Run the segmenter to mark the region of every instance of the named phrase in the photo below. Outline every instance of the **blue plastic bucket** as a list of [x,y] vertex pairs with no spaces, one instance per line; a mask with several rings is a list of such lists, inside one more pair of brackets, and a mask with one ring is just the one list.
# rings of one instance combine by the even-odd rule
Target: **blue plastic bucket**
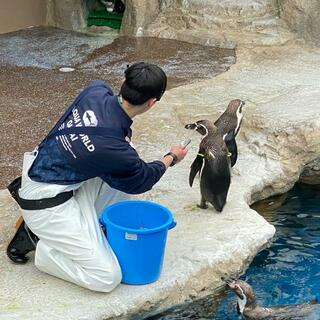
[[145,284],[153,282],[157,280],[161,273],[168,229],[175,227],[176,223],[173,219],[171,212],[166,208],[156,203],[145,201],[124,201],[115,203],[106,208],[100,217],[101,224],[105,226],[107,239],[110,245],[118,259],[122,272],[122,283],[131,284]]

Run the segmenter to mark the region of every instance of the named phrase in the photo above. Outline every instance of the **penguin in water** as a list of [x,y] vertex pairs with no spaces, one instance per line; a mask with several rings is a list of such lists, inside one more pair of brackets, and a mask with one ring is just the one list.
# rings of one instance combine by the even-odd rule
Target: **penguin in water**
[[206,202],[211,203],[218,212],[222,211],[226,201],[231,179],[231,172],[230,159],[228,155],[228,150],[218,129],[208,120],[202,120],[185,126],[186,129],[192,129],[198,131],[203,137],[200,144],[198,153],[194,161],[191,166],[189,177],[189,184],[191,188],[195,177],[199,171],[200,180],[201,201],[199,207],[203,209],[208,209]]
[[239,131],[241,124],[243,116],[242,112],[242,108],[245,104],[245,102],[239,99],[235,99],[230,102],[227,108],[223,114],[213,123],[218,128],[221,133],[231,155],[231,167],[233,167],[237,160],[237,154],[238,156],[236,140],[235,139]]
[[226,282],[229,287],[235,292],[238,297],[237,305],[239,313],[247,320],[313,320],[320,319],[320,304],[315,301],[308,303],[301,304],[295,305],[282,305],[271,307],[261,307],[257,305],[256,300],[253,289],[249,284],[244,281],[235,279],[226,279],[222,278],[222,280]]

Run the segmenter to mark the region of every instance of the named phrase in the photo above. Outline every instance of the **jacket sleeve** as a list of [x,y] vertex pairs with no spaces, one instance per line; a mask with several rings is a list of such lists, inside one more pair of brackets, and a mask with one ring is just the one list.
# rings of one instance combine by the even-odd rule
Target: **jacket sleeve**
[[105,171],[100,177],[111,186],[111,187],[129,194],[140,194],[149,190],[157,183],[164,173],[166,169],[164,163],[161,161],[155,161],[147,163],[142,160],[134,149],[127,143],[123,143],[123,144],[110,150],[106,156]]

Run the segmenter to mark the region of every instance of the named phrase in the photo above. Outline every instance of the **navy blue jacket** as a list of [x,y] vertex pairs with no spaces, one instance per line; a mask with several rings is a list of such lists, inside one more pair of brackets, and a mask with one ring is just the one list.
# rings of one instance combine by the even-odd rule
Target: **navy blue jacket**
[[83,128],[87,127],[94,128],[107,128],[111,131],[98,134],[72,133],[60,135],[46,139],[40,145],[38,155],[33,165],[29,171],[29,177],[34,181],[66,185],[73,184],[95,177],[100,177],[113,188],[131,194],[137,194],[149,191],[165,172],[165,166],[160,160],[147,163],[142,160],[128,141],[131,137],[132,133],[130,128],[132,121],[118,102],[118,97],[113,95],[112,89],[102,81],[95,81],[88,86],[90,88],[72,109],[69,113],[64,115],[65,119],[61,124],[57,123],[51,133],[57,134],[57,131],[68,128]]

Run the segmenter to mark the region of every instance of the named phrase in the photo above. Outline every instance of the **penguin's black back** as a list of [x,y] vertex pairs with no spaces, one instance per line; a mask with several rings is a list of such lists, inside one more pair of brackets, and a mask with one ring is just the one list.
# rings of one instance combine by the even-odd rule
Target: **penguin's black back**
[[214,206],[217,211],[221,212],[225,204],[230,184],[231,179],[230,174],[230,166],[228,158],[226,155],[216,155],[215,158],[210,157],[205,159],[204,166],[201,173],[200,182],[201,193],[207,201],[208,201]]
[[221,156],[214,159],[205,159],[204,167],[203,167],[201,175],[201,181],[210,187],[210,189],[213,193],[218,194],[225,191],[229,187],[230,181],[230,169],[228,160],[226,156]]

